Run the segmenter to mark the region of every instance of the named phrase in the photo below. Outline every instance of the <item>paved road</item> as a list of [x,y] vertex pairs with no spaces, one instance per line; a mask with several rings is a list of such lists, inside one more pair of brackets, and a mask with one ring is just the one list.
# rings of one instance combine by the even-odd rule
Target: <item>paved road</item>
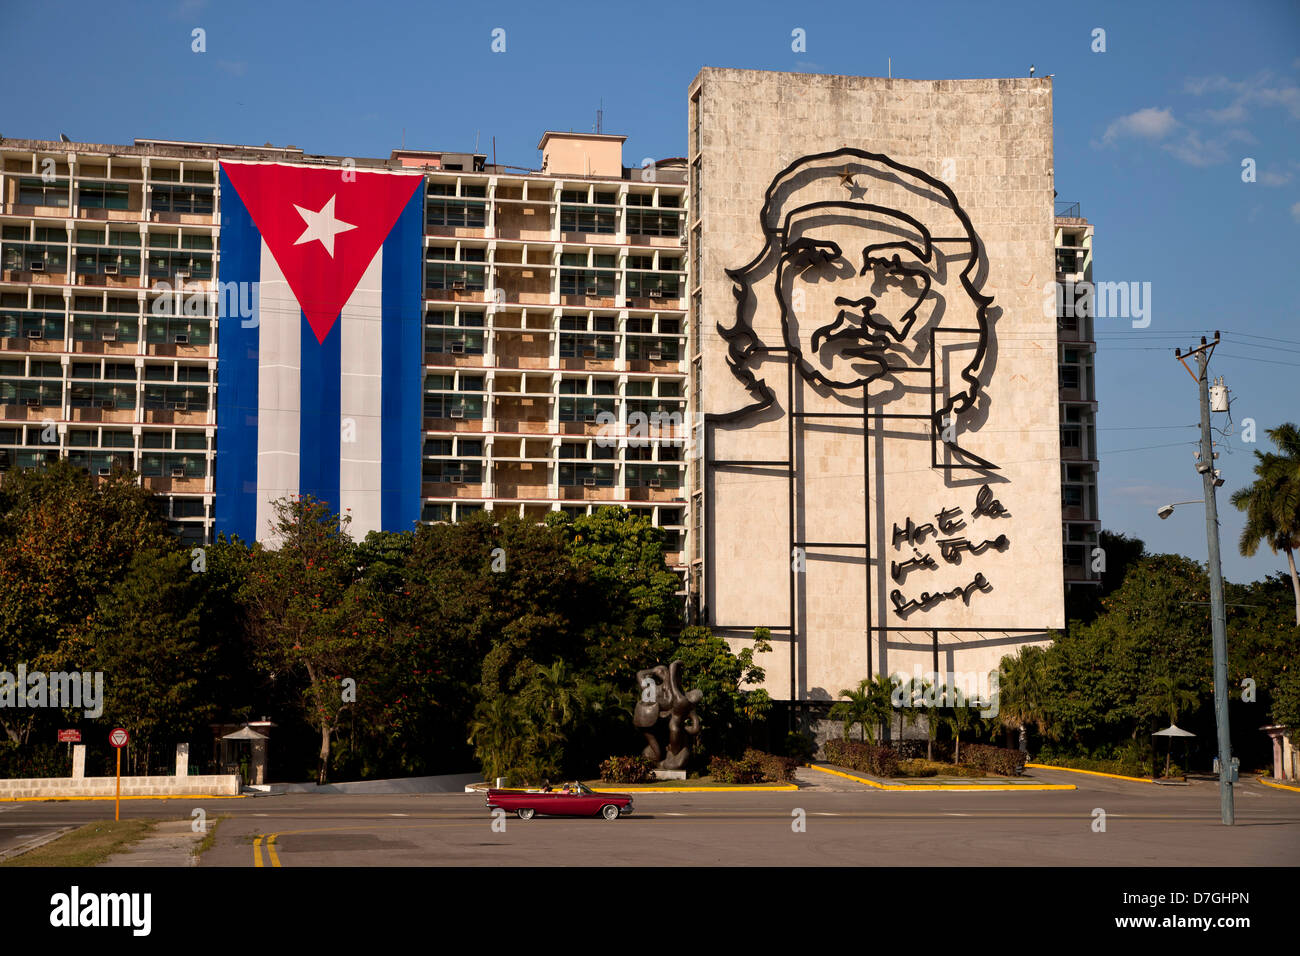
[[[287,795],[237,800],[193,801],[211,820],[225,814],[214,848],[204,855],[200,866],[332,866],[721,864],[726,865],[1206,865],[1210,866],[1295,865],[1300,862],[1300,795],[1246,782],[1237,787],[1237,826],[1220,825],[1216,786],[1209,782],[1174,788],[1038,771],[1045,781],[1076,783],[1078,791],[1026,793],[903,793],[874,791],[854,784],[796,792],[637,795],[635,814],[616,821],[507,817],[502,833],[484,807],[482,795]],[[69,802],[11,805],[0,823],[30,828],[103,819],[113,804]],[[190,818],[190,801],[138,801],[123,803],[123,817]],[[1095,809],[1106,811],[1106,832],[1093,832]],[[796,810],[801,811],[805,830],[795,832]]]

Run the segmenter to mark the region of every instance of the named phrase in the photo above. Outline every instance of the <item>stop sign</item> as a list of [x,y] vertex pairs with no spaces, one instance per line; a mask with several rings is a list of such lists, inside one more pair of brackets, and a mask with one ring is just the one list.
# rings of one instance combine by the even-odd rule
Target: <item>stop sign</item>
[[125,746],[129,739],[128,731],[122,728],[116,728],[109,733],[109,741],[112,746],[116,748],[120,748]]

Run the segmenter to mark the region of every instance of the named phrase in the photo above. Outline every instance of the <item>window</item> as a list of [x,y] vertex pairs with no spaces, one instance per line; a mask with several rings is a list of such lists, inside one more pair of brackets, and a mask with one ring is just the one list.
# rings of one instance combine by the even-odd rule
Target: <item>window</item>
[[129,186],[121,183],[99,182],[82,182],[79,187],[78,204],[84,208],[98,208],[116,210],[127,210],[129,200]]
[[164,212],[194,214],[211,214],[213,210],[213,190],[186,186],[154,186],[152,193],[151,209],[155,212]]
[[1065,507],[1082,507],[1083,501],[1083,490],[1077,486],[1067,485],[1062,488],[1062,502]]
[[19,204],[67,208],[69,204],[69,188],[67,179],[46,182],[40,178],[21,178],[19,182],[19,193],[18,200]]
[[560,464],[559,469],[559,481],[561,485],[572,486],[593,485],[599,487],[611,487],[614,483],[614,465],[576,464]]
[[430,227],[450,227],[483,228],[486,224],[486,204],[481,202],[441,199],[430,197],[426,205],[426,225]]
[[1073,365],[1064,365],[1059,368],[1060,387],[1065,389],[1078,390],[1080,382],[1080,371],[1078,367]]

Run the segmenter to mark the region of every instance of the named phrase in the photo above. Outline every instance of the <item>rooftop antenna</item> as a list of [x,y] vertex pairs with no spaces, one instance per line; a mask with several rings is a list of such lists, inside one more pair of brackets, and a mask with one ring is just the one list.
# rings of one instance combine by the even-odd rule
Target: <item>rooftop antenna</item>
[[405,150],[405,129],[403,126],[402,131],[402,137],[401,139],[402,149]]
[[474,148],[474,154],[478,154],[477,153],[479,142],[479,135],[480,131],[476,129],[475,143]]
[[888,57],[888,77],[892,79],[892,57]]
[[600,135],[603,129],[603,96],[600,101],[600,106],[596,113],[596,123],[595,134]]

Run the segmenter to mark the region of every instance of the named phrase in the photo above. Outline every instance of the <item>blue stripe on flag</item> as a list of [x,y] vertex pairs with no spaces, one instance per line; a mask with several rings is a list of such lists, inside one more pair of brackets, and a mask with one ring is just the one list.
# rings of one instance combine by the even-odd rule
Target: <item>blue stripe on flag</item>
[[299,495],[310,495],[327,503],[331,511],[340,511],[341,351],[342,321],[337,316],[323,343],[319,343],[305,315],[301,313],[301,358]]
[[422,401],[422,255],[424,186],[421,182],[383,245],[382,276],[382,381],[381,526],[386,531],[410,531],[421,513]]
[[[259,330],[257,297],[247,290],[260,278],[261,236],[223,168],[220,173],[221,209],[219,288],[232,290],[221,297],[218,327],[217,416],[214,487],[215,532],[253,543],[256,535],[258,439]],[[252,301],[252,317],[239,315],[240,303]]]

